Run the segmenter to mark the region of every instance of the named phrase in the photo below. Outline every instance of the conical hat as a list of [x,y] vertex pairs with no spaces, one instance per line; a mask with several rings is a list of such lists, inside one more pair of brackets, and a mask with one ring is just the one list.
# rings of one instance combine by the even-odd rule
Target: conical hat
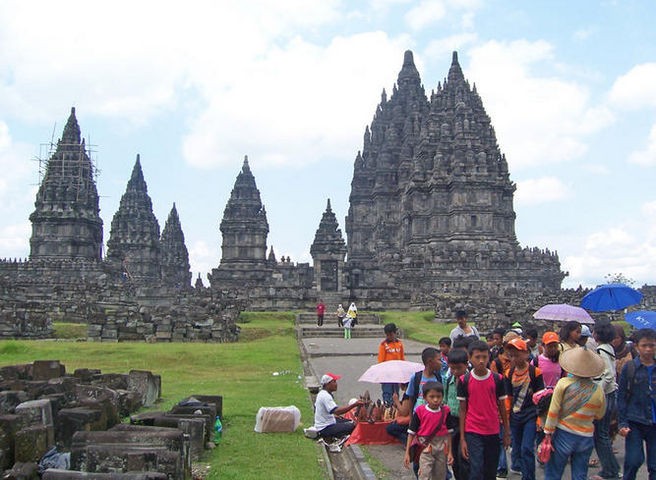
[[594,352],[583,347],[575,347],[560,354],[559,359],[560,366],[567,372],[579,377],[590,378],[594,378],[599,376],[605,371],[605,365],[601,356]]

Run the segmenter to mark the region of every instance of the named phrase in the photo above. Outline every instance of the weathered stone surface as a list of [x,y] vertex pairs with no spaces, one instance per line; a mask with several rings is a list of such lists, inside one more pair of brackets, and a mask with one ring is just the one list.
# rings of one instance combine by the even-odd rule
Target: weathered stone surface
[[129,372],[127,384],[127,388],[141,395],[143,405],[149,407],[155,404],[155,403],[161,396],[161,376],[155,375],[149,371],[133,370]]
[[0,414],[14,413],[16,407],[20,404],[29,400],[27,393],[21,390],[8,390],[0,392]]
[[38,470],[38,466],[36,462],[18,462],[14,464],[12,469],[5,472],[2,478],[5,480],[39,480]]
[[73,435],[79,431],[88,431],[103,430],[107,428],[107,423],[103,419],[102,410],[85,407],[75,407],[60,410],[56,418],[56,441],[67,449],[71,446]]
[[60,363],[59,360],[37,360],[33,362],[32,373],[32,379],[38,381],[48,380],[60,377],[65,375],[65,366]]
[[68,470],[48,469],[41,478],[44,480],[167,480],[167,474],[156,472],[139,472],[117,473],[99,473],[79,472]]
[[191,285],[191,275],[188,251],[185,244],[185,240],[177,210],[174,203],[164,227],[160,240],[161,248],[161,260],[162,280],[165,284],[178,289],[189,289]]
[[9,468],[14,464],[15,454],[15,434],[22,426],[22,417],[15,415],[0,415],[0,470],[4,470]]
[[49,443],[49,437],[54,437],[54,432],[52,428],[44,425],[32,425],[18,430],[15,435],[15,453],[14,458],[15,462],[37,462],[49,449],[55,442]]

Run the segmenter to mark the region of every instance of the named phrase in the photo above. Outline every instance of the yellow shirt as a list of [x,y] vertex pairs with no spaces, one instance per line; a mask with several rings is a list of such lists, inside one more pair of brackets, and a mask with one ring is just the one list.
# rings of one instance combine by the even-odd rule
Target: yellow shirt
[[[593,421],[601,419],[604,415],[606,408],[605,396],[603,390],[590,379],[577,377],[566,377],[560,379],[556,385],[551,401],[544,428],[545,433],[552,434],[558,428],[577,435],[588,437],[592,437],[594,430]],[[575,411],[572,411],[572,407],[580,404],[579,399],[586,398],[591,390],[593,393],[585,403]]]

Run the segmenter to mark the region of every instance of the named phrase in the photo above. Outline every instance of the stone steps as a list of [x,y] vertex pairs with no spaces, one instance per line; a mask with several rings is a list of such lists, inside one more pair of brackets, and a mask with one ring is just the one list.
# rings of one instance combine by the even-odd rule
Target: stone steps
[[[344,334],[344,329],[336,326],[327,326],[324,322],[324,326],[320,327],[313,325],[302,325],[299,327],[299,331],[301,338],[318,337],[343,338]],[[352,338],[384,338],[383,325],[359,325],[351,329],[351,334]]]
[[[356,327],[367,324],[376,325],[380,325],[380,319],[377,315],[370,313],[362,313],[357,316],[358,324]],[[316,325],[317,319],[316,313],[305,312],[297,314],[296,320],[298,325],[312,324]],[[328,312],[324,316],[324,326],[329,325],[333,325],[337,326],[337,317],[335,313],[326,311]]]

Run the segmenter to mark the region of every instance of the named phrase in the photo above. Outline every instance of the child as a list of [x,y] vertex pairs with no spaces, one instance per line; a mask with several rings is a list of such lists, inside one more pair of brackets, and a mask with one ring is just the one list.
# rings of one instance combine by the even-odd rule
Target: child
[[619,426],[619,434],[625,438],[625,444],[626,456],[624,462],[624,480],[634,480],[638,470],[645,460],[643,442],[647,446],[647,468],[651,479],[656,475],[656,403],[652,392],[656,391],[656,377],[654,356],[656,347],[656,331],[652,329],[640,329],[634,334],[636,348],[639,356],[624,366],[620,374],[618,394]]
[[528,348],[529,354],[529,362],[538,357],[541,352],[538,343],[538,332],[536,328],[531,327],[526,330],[526,343]]
[[444,391],[442,385],[436,382],[427,382],[422,389],[423,396],[425,403],[417,408],[413,414],[408,431],[404,461],[405,468],[409,468],[411,457],[410,452],[415,436],[418,444],[424,447],[419,456],[419,472],[418,479],[423,480],[442,480],[446,477],[447,465],[453,462],[451,451],[451,439],[447,427],[447,418],[449,414],[449,407],[442,404]]
[[450,350],[452,342],[450,337],[443,337],[439,339],[438,344],[441,355],[441,368],[440,372],[443,380],[447,374],[448,370],[448,362],[447,358]]
[[347,314],[344,318],[342,322],[344,330],[344,339],[351,339],[351,333],[353,318]]
[[470,362],[473,366],[473,370],[461,377],[457,387],[460,404],[460,431],[465,433],[461,440],[461,454],[470,464],[470,480],[495,480],[500,449],[499,436],[500,428],[498,419],[500,415],[504,426],[503,445],[506,449],[510,444],[510,438],[507,412],[503,404],[506,396],[504,383],[501,376],[493,373],[486,366],[489,360],[489,348],[486,342],[476,341],[469,346]]
[[[403,343],[397,337],[398,329],[394,323],[385,324],[384,331],[386,338],[379,344],[378,359],[378,364],[390,360],[405,360],[404,349]],[[383,401],[387,407],[393,404],[393,394],[399,392],[399,385],[396,383],[385,383],[381,384]]]
[[450,409],[451,416],[450,425],[453,429],[451,436],[451,450],[453,458],[452,470],[456,480],[467,480],[469,477],[469,467],[468,463],[462,456],[460,449],[459,413],[460,405],[457,397],[457,389],[458,379],[464,375],[467,371],[468,365],[468,357],[467,353],[461,350],[452,350],[448,356],[448,372],[444,377],[445,403]]
[[529,354],[527,342],[518,337],[507,342],[506,349],[511,360],[511,367],[506,380],[506,390],[509,394],[510,400],[510,426],[512,434],[512,470],[521,472],[522,480],[535,480],[535,460],[534,449],[536,434],[537,409],[532,400],[533,394],[543,389],[544,385],[540,370],[528,362]]

